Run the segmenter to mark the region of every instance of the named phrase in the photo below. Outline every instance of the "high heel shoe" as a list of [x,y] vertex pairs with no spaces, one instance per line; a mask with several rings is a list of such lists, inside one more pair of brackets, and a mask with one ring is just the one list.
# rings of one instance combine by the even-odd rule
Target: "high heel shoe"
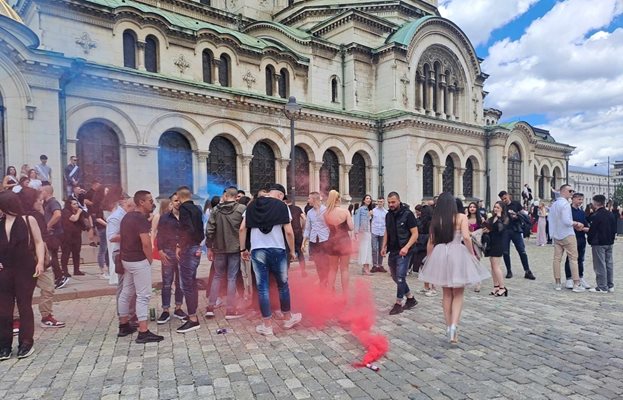
[[450,343],[458,343],[458,330],[456,326],[457,325],[452,325],[449,327],[448,334]]
[[508,297],[508,289],[505,287],[501,287],[495,294],[496,297]]
[[498,285],[494,286],[493,292],[492,290],[489,294],[490,295],[494,295],[494,297],[497,293],[500,287],[501,286]]

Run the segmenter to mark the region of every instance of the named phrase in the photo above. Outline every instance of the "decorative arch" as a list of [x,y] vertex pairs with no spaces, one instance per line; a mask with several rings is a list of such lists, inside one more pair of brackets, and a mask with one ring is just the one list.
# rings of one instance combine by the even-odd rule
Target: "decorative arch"
[[142,143],[148,145],[157,146],[161,136],[160,132],[165,132],[171,130],[176,131],[183,135],[188,140],[192,150],[203,149],[208,148],[209,144],[203,134],[203,130],[200,124],[190,116],[180,113],[174,112],[162,115],[156,118],[148,124],[144,132]]
[[240,125],[228,120],[215,120],[202,129],[204,136],[210,137],[214,137],[218,135],[226,137],[234,146],[238,154],[241,154],[245,152],[242,144],[248,137],[247,133]]
[[[289,143],[284,136],[280,132],[273,128],[264,126],[261,126],[248,133],[248,143],[252,146],[261,141],[266,140],[273,150],[275,154],[275,157],[280,158],[285,154],[289,154]],[[249,153],[253,151],[251,146],[248,150]]]
[[[88,122],[98,120],[110,125],[118,135],[118,139],[121,145],[132,143],[140,144],[142,142],[138,127],[130,116],[122,110],[109,103],[99,102],[88,102],[75,106],[67,111],[67,131],[69,140],[77,140],[77,133],[81,126]],[[93,119],[93,115],[97,115],[98,119]]]
[[[346,156],[345,156],[348,152],[349,144],[343,139],[339,137],[333,136],[329,136],[322,141],[317,153],[318,156],[322,156],[326,150],[330,149],[335,152],[338,157],[339,164],[346,164]],[[320,162],[323,160],[315,160]]]
[[441,165],[441,160],[445,160],[445,157],[441,158],[444,153],[444,147],[439,143],[435,141],[427,141],[422,144],[419,151],[418,159],[423,160],[425,154],[429,153],[430,154],[435,165]]
[[113,129],[114,125],[107,121],[99,119],[87,122],[81,126],[76,135],[78,140],[76,152],[80,162],[83,177],[80,183],[86,187],[90,186],[95,179],[99,179],[104,185],[121,185],[120,154],[120,146],[118,133]]
[[359,140],[350,144],[348,148],[350,150],[346,155],[346,159],[351,159],[357,152],[363,156],[367,166],[378,166],[378,160],[377,153],[375,149],[368,141],[363,140]]

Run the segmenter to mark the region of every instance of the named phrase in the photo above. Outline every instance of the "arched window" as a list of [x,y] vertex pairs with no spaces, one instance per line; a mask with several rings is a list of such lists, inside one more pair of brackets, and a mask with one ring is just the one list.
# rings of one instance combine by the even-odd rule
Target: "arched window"
[[454,196],[454,172],[455,166],[452,157],[448,156],[445,162],[445,167],[442,176],[442,180],[443,192],[451,192]]
[[224,189],[230,186],[235,186],[237,182],[237,155],[235,147],[227,138],[220,136],[216,136],[211,142],[209,146],[209,154],[207,162],[208,193],[215,195],[220,195]]
[[338,81],[336,77],[333,77],[331,80],[331,101],[334,103],[338,103]]
[[355,153],[352,159],[352,164],[351,168],[349,172],[349,194],[355,199],[361,199],[366,193],[366,165],[364,157],[360,153]]
[[559,174],[557,174],[557,169],[554,169],[552,174],[551,183],[551,188],[555,189],[556,191],[558,188],[558,182]]
[[163,133],[159,140],[158,159],[159,185],[159,190],[160,196],[168,197],[181,186],[188,186],[192,192],[193,186],[193,165],[191,145],[187,139],[181,134],[175,131],[168,131]]
[[423,77],[423,108],[426,110],[430,110],[431,108],[430,98],[428,88],[431,83],[429,82],[430,74],[430,68],[429,64],[424,64],[423,69],[424,74]]
[[265,71],[266,91],[266,95],[271,96],[273,96],[274,92],[274,82],[275,70],[273,66],[269,65],[270,66],[267,66]]
[[[302,197],[309,194],[309,158],[307,153],[301,146],[295,146],[295,169],[296,191],[297,197]],[[287,175],[288,192],[292,186],[290,170],[290,164],[288,164]]]
[[2,171],[6,171],[6,146],[5,129],[4,131],[5,123],[5,109],[3,99],[0,93],[0,168]]
[[434,197],[434,168],[432,156],[428,153],[424,155],[423,164],[423,197]]
[[231,64],[229,56],[225,54],[220,55],[219,70],[219,82],[221,86],[228,87],[230,86],[230,68]]
[[521,176],[522,160],[521,153],[518,146],[514,143],[510,145],[507,155],[508,166],[507,171],[508,193],[512,195],[514,199],[520,199],[522,187],[521,182]]
[[250,165],[250,185],[251,193],[255,195],[256,192],[264,186],[275,181],[275,157],[274,152],[270,146],[265,142],[257,142],[253,148],[252,153],[253,156]]
[[323,155],[323,164],[320,170],[320,190],[325,196],[330,190],[334,189],[339,191],[339,161],[337,155],[331,150],[327,150]]
[[213,70],[214,58],[212,52],[208,49],[204,49],[202,53],[202,64],[203,78],[203,82],[209,83],[213,83]]
[[118,137],[111,127],[101,122],[90,122],[81,126],[77,134],[77,154],[82,172],[83,178],[81,183],[88,187],[96,177],[105,185],[121,185],[120,158],[120,146]]
[[125,30],[123,33],[123,51],[124,67],[136,69],[136,63],[137,43],[136,36],[133,31],[129,30]]
[[158,41],[156,37],[152,35],[148,35],[145,41],[145,69],[149,72],[158,72]]
[[279,92],[279,96],[282,98],[288,98],[289,94],[289,74],[287,70],[288,69],[282,68],[279,75],[279,82],[278,80],[279,86],[278,88]]
[[468,158],[463,176],[463,196],[469,199],[474,197],[473,192],[474,192],[473,187],[473,174],[474,176],[473,164],[471,158]]
[[545,173],[544,168],[541,168],[540,174],[538,178],[538,195],[539,199],[545,199]]
[[433,110],[437,113],[439,113],[441,109],[442,104],[439,104],[439,93],[441,89],[440,84],[441,79],[440,78],[440,66],[439,62],[435,62],[433,68],[434,66],[434,77],[435,81],[433,84]]

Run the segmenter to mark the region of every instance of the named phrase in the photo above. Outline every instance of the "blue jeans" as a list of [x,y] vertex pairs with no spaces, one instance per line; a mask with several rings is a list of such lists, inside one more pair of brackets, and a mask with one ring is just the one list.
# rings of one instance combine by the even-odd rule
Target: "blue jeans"
[[411,255],[404,256],[400,256],[398,251],[394,252],[391,252],[388,257],[388,264],[392,278],[397,285],[397,292],[396,299],[400,302],[404,296],[410,294],[410,289],[406,281],[406,277],[410,262]]
[[99,244],[97,258],[100,269],[102,269],[108,266],[107,247],[106,228],[98,227],[97,230],[99,238]]
[[180,254],[179,266],[180,278],[180,282],[186,303],[189,316],[195,316],[198,305],[198,294],[196,278],[198,268],[200,260],[200,256],[195,255],[200,248],[200,245],[195,245],[181,249]]
[[208,302],[208,306],[214,306],[220,291],[222,277],[227,275],[227,312],[229,313],[235,311],[236,297],[236,282],[238,273],[240,269],[240,253],[215,253],[214,260],[212,265],[215,269],[215,273],[214,278],[211,284]]
[[[577,241],[578,257],[578,267],[579,277],[583,279],[584,266],[584,262],[586,247],[587,243],[585,238],[580,236],[580,237],[576,236]],[[565,263],[565,276],[568,281],[572,276],[569,262],[569,258],[567,256]]]
[[511,272],[510,245],[512,241],[516,249],[519,254],[520,258],[524,271],[530,271],[527,254],[525,248],[522,232],[516,232],[509,229],[503,230],[503,257],[507,272]]
[[181,287],[178,261],[174,250],[163,250],[169,260],[168,262],[162,262],[161,272],[162,280],[162,291],[161,295],[163,308],[170,308],[170,303],[173,283],[175,280],[175,306],[182,305],[184,297]]
[[374,234],[371,235],[372,241],[372,254],[373,266],[379,267],[383,265],[383,256],[381,256],[381,249],[384,236],[382,235],[378,236]]
[[285,313],[290,311],[290,295],[288,282],[287,261],[287,254],[285,249],[269,248],[265,249],[254,249],[251,253],[251,260],[256,279],[258,295],[261,313],[264,318],[270,318],[272,315],[270,304],[269,289],[269,273],[272,273],[276,279],[279,292],[281,311]]

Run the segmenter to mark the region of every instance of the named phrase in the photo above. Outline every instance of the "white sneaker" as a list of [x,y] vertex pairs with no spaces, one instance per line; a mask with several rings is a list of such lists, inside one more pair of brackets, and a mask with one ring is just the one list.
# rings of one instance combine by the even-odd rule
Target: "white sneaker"
[[610,291],[609,290],[607,291],[603,290],[598,287],[597,287],[587,290],[592,293],[597,293],[606,294]]
[[615,288],[613,287],[609,288],[608,291],[609,293],[613,293],[615,292]]
[[572,279],[567,279],[565,284],[565,288],[568,289],[573,289],[573,287],[574,283]]
[[562,287],[561,283],[555,283],[554,285],[554,289],[557,291],[561,291]]
[[101,276],[102,279],[108,280],[110,277],[108,273],[102,273]]
[[580,278],[580,285],[586,289],[590,289],[591,287],[591,285],[587,283],[585,279],[584,278]]
[[432,297],[436,295],[437,293],[437,291],[433,289],[431,290],[430,290],[424,293],[425,296],[428,297]]
[[256,332],[262,335],[266,336],[273,335],[273,329],[271,325],[271,327],[267,327],[263,324],[261,324],[256,326]]
[[290,329],[302,321],[302,314],[300,313],[292,313],[290,319],[285,321],[284,322],[284,329]]
[[576,293],[579,293],[584,292],[587,290],[584,287],[579,284],[578,285],[573,287],[572,291]]

